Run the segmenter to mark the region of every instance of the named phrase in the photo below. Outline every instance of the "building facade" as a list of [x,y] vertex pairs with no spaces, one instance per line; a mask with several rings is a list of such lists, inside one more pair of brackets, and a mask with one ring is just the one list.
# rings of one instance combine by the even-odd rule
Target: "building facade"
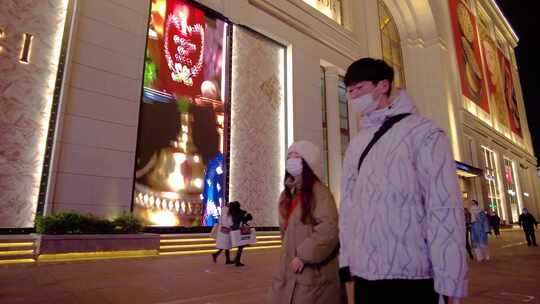
[[106,217],[132,212],[150,226],[211,227],[224,200],[239,200],[254,216],[256,226],[277,226],[277,199],[282,186],[286,147],[296,139],[312,140],[324,152],[322,168],[314,168],[339,201],[341,162],[348,143],[358,130],[359,117],[349,107],[342,79],[349,63],[366,56],[385,59],[396,70],[395,87],[407,89],[419,111],[434,120],[449,136],[465,203],[473,198],[500,215],[505,223],[515,223],[523,206],[536,215],[540,215],[540,189],[514,52],[519,40],[493,0],[232,0],[54,0],[45,2],[8,0],[0,15],[0,103],[3,111],[0,117],[0,227],[8,230],[33,228],[35,216],[69,210]]

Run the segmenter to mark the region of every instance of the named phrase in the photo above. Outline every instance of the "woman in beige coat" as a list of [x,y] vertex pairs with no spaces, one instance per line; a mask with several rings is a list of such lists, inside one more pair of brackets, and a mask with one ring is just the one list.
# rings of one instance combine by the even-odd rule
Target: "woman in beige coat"
[[274,276],[271,294],[271,304],[313,304],[344,303],[342,288],[339,280],[337,259],[338,247],[338,216],[335,202],[328,188],[323,185],[312,169],[318,165],[319,151],[312,143],[305,141],[293,143],[288,151],[287,170],[285,180],[285,188],[280,197],[279,203],[280,225],[283,245],[280,263]]

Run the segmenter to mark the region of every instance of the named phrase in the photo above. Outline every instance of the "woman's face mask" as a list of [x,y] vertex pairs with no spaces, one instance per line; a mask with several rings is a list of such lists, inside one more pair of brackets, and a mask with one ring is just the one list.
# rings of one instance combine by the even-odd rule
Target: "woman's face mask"
[[303,170],[302,159],[300,158],[288,158],[286,164],[286,171],[294,177],[297,177],[301,175]]

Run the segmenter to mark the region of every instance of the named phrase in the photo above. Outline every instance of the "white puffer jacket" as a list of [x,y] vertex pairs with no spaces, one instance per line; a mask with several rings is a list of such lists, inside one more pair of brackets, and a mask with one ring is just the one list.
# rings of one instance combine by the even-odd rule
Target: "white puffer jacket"
[[[339,227],[340,231],[340,267],[349,267],[351,274],[369,280],[398,279],[434,279],[436,291],[440,294],[460,298],[467,294],[465,246],[465,229],[463,205],[456,175],[456,167],[447,137],[432,121],[418,114],[406,92],[400,91],[389,107],[374,112],[367,117],[363,117],[361,130],[351,141],[347,150],[343,166]],[[403,113],[412,113],[392,127],[373,147],[365,159],[358,175],[357,168],[360,155],[386,118]]]

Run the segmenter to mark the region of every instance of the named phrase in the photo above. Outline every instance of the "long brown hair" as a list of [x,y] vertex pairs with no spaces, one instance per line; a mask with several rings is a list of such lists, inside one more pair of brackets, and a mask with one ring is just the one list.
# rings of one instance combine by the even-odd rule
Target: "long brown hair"
[[[320,182],[319,178],[315,175],[313,171],[305,161],[306,160],[302,159],[303,170],[302,170],[301,201],[300,205],[302,213],[301,219],[302,223],[307,224],[314,224],[312,200],[313,192],[313,187],[316,182]],[[279,212],[283,219],[287,219],[287,210],[291,207],[292,199],[291,190],[287,184],[287,180],[294,177],[286,171],[284,181],[284,188],[279,205]]]

